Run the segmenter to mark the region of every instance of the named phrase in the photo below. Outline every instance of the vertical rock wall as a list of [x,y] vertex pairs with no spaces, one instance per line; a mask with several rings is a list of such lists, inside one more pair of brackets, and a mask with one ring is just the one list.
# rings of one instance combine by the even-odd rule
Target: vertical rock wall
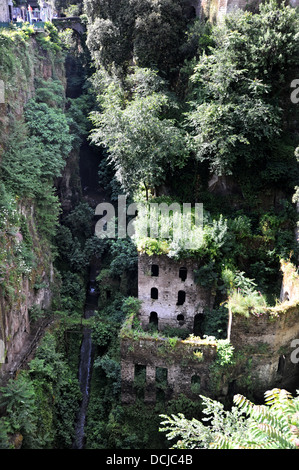
[[[2,255],[2,262],[0,276],[0,376],[12,370],[25,350],[33,334],[29,314],[31,309],[39,310],[50,309],[53,295],[52,290],[55,277],[50,244],[39,233],[39,229],[36,224],[34,200],[23,200],[17,197],[16,206],[17,218],[19,222],[8,217],[3,231],[0,235],[0,251]],[[63,55],[56,61],[54,55],[45,50],[39,45],[35,34],[24,41],[15,44],[15,51],[9,42],[7,54],[14,55],[14,66],[6,69],[2,66],[0,78],[5,84],[5,102],[0,104],[0,160],[5,148],[5,144],[12,131],[14,122],[22,119],[25,105],[30,98],[35,97],[35,80],[59,79],[65,88],[66,84]],[[25,225],[27,234],[32,240],[32,246],[33,266],[30,272],[20,270],[18,252],[22,238],[21,219]],[[4,259],[8,260],[5,265]]]

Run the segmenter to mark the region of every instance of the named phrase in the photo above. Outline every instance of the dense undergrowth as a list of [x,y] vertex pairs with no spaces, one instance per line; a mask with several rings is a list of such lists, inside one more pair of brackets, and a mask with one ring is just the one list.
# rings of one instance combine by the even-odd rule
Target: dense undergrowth
[[[295,126],[298,110],[290,100],[289,85],[297,72],[298,42],[298,14],[296,10],[269,2],[256,14],[239,12],[218,26],[197,19],[187,13],[181,1],[125,1],[115,2],[86,0],[87,41],[94,69],[78,80],[83,83],[82,94],[75,98],[66,98],[61,68],[72,39],[69,33],[60,34],[49,24],[45,34],[38,35],[29,27],[0,31],[0,72],[5,82],[11,106],[1,124],[0,133],[6,136],[1,145],[0,186],[1,201],[0,278],[2,292],[7,301],[17,301],[16,287],[22,276],[30,276],[37,290],[42,286],[37,263],[43,254],[45,266],[54,259],[56,276],[55,295],[52,311],[56,319],[27,368],[1,390],[0,447],[49,448],[71,448],[75,419],[80,400],[77,372],[89,264],[94,257],[101,260],[101,270],[97,278],[99,302],[94,318],[88,321],[96,350],[86,428],[86,448],[165,448],[170,444],[159,430],[160,416],[184,412],[187,418],[202,417],[202,401],[192,401],[183,396],[164,403],[165,379],[158,380],[157,404],[149,407],[143,403],[144,377],[136,377],[137,402],[131,406],[122,406],[120,400],[121,385],[119,331],[136,303],[137,289],[137,253],[165,254],[177,258],[191,255],[198,263],[196,282],[216,292],[214,309],[205,312],[204,333],[221,341],[226,338],[227,314],[225,303],[228,299],[235,312],[247,316],[249,311],[258,312],[278,302],[281,283],[280,263],[282,259],[294,262],[299,255],[294,236],[297,219],[294,194],[298,178],[298,167],[295,152],[299,138]],[[190,252],[181,244],[144,236],[137,239],[100,240],[93,233],[94,211],[81,197],[63,214],[56,189],[71,153],[77,152],[90,134],[93,144],[99,146],[99,184],[108,199],[116,204],[118,194],[126,194],[129,202],[204,203],[204,226],[197,249]],[[216,388],[223,372],[228,373],[236,360],[242,366],[243,381],[250,391],[250,353],[223,359],[228,350],[225,346],[212,371]],[[38,64],[46,59],[56,72],[46,80],[38,73]],[[25,94],[25,89],[32,91],[21,110],[15,98],[15,89]],[[165,333],[173,340],[186,332],[174,328]],[[30,219],[20,207],[34,208],[34,218]],[[32,308],[32,322],[44,313]],[[212,176],[219,185],[211,189]]]

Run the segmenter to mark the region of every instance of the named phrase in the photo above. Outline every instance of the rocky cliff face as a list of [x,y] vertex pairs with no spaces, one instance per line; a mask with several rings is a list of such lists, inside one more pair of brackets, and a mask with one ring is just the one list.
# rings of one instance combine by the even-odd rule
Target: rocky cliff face
[[[0,211],[0,356],[0,376],[16,367],[19,360],[35,333],[32,323],[38,319],[42,311],[50,309],[53,296],[53,287],[56,281],[54,272],[50,242],[41,235],[36,217],[36,210],[34,197],[7,197],[6,204]],[[65,90],[66,82],[64,66],[64,59],[62,54],[56,54],[41,47],[37,33],[27,37],[4,35],[2,39],[6,42],[5,56],[0,61],[0,79],[4,82],[5,92],[5,98],[4,103],[0,104],[0,163],[8,141],[12,134],[14,123],[23,120],[24,108],[29,99],[35,96],[36,83],[41,80],[46,81],[50,79],[59,80]],[[5,179],[0,178],[0,183],[5,188]]]
[[55,280],[51,253],[39,235],[37,229],[34,217],[34,206],[23,207],[21,201],[17,207],[17,213],[21,216],[19,220],[25,221],[33,241],[32,254],[34,258],[34,264],[31,269],[23,265],[23,260],[18,257],[22,237],[21,228],[7,220],[5,233],[1,238],[1,251],[5,253],[5,271],[2,267],[0,290],[0,338],[4,344],[4,357],[0,358],[3,363],[0,373],[13,372],[35,333],[35,328],[31,328],[31,322],[37,318],[43,310],[50,310],[52,299],[52,287]]

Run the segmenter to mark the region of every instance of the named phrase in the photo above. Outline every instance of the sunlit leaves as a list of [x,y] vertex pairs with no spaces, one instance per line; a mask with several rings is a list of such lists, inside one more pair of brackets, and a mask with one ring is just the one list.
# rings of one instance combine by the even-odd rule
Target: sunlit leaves
[[[109,151],[109,159],[116,171],[116,175],[125,190],[129,192],[138,189],[141,182],[148,188],[153,188],[165,181],[166,174],[170,172],[176,167],[182,167],[187,156],[184,133],[173,119],[165,117],[165,112],[173,105],[166,93],[153,91],[149,81],[148,70],[143,81],[142,75],[140,68],[132,86],[133,95],[130,100],[124,99],[130,91],[123,90],[116,81],[108,83],[107,87],[100,97],[100,102],[102,106],[102,112],[94,112],[91,116],[95,127],[92,133],[92,139],[97,145],[101,145]],[[155,75],[152,71],[154,80]]]

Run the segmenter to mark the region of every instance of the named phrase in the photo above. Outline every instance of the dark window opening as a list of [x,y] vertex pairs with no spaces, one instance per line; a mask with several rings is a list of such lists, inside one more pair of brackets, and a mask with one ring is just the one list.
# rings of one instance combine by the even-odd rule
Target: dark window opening
[[196,18],[196,10],[193,6],[189,6],[185,5],[183,9],[184,13],[188,20],[194,20],[192,19]]
[[283,301],[289,301],[289,293],[287,292],[285,292],[283,297]]
[[146,367],[145,365],[135,364],[135,372],[134,377],[135,379],[139,379],[141,382],[145,382],[146,380]]
[[156,384],[157,386],[161,386],[163,388],[167,386],[168,370],[167,368],[160,367],[156,367]]
[[166,393],[168,386],[168,372],[167,368],[157,367],[156,368],[156,377],[155,375],[156,383],[155,381],[156,387],[156,398],[157,402],[164,402],[166,397]]
[[178,298],[177,305],[183,305],[185,303],[186,295],[185,291],[179,291],[178,294]]
[[187,277],[187,268],[183,267],[182,266],[179,270],[179,276],[182,281],[185,281]]
[[158,316],[157,312],[151,312],[150,314],[149,323],[158,328]]
[[180,314],[178,315],[177,316],[177,321],[178,321],[180,326],[181,326],[185,323],[184,316],[185,315]]
[[193,334],[196,336],[202,337],[204,333],[203,330],[203,328],[204,314],[200,313],[195,315],[194,320]]
[[146,382],[146,367],[145,365],[135,364],[134,386],[136,393],[136,395],[139,399],[143,400],[144,398],[144,394]]
[[195,394],[199,394],[200,392],[200,377],[197,375],[193,375],[191,379],[191,391]]
[[202,353],[202,350],[200,348],[196,348],[192,351],[195,353]]
[[151,276],[158,277],[159,275],[159,266],[157,265],[151,265]]
[[111,298],[111,292],[112,291],[108,290],[106,292],[106,298],[107,300]]
[[158,299],[158,289],[156,288],[152,288],[151,291],[151,299]]
[[230,382],[228,386],[228,391],[227,395],[230,396],[234,396],[236,393],[237,388],[236,387],[236,380],[234,380]]
[[284,355],[281,355],[279,358],[277,373],[281,375],[283,375],[284,372],[286,359]]

